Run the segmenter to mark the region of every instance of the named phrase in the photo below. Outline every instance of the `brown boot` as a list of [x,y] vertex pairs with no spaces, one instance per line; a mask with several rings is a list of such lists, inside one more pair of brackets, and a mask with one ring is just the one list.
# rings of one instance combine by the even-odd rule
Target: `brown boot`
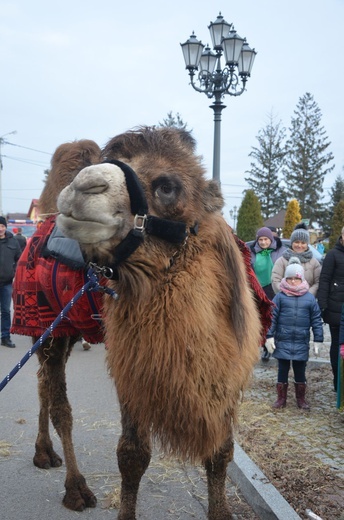
[[286,405],[287,397],[288,383],[277,383],[276,388],[278,397],[274,404],[273,403],[273,408],[284,408]]
[[298,383],[294,382],[295,388],[295,392],[297,404],[298,408],[305,410],[309,410],[310,408],[309,404],[308,403],[305,399],[306,387],[306,383]]

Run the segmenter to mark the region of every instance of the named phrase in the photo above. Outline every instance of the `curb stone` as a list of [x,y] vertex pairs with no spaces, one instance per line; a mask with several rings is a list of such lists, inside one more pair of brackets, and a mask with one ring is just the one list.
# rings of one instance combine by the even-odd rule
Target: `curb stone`
[[248,456],[240,446],[235,441],[234,454],[234,458],[228,467],[228,473],[231,479],[239,488],[248,503],[261,520],[301,520],[301,518],[270,482],[259,468]]

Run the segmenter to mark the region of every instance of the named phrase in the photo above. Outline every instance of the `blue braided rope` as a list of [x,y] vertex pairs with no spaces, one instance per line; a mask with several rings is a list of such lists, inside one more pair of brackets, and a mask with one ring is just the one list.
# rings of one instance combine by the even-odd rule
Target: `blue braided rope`
[[61,321],[68,313],[78,300],[83,296],[86,291],[101,290],[109,294],[117,300],[118,296],[116,292],[106,287],[100,286],[97,276],[93,270],[89,269],[87,276],[89,280],[78,292],[64,308],[50,326],[46,330],[8,375],[0,382],[0,392],[18,372],[31,357],[47,338],[51,335],[53,331]]

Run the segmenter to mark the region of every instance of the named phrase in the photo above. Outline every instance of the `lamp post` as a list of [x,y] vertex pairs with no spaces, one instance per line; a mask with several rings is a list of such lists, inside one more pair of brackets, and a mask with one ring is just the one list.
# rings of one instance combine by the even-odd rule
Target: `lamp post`
[[9,135],[15,134],[18,132],[14,131],[13,131],[0,136],[0,215],[4,214],[3,213],[2,204],[2,174],[3,168],[2,155],[1,146],[4,144],[6,144],[6,140],[3,138]]
[[234,206],[233,209],[229,210],[229,213],[232,220],[233,218],[233,231],[236,232],[236,228],[237,210],[237,206]]
[[[225,106],[222,100],[225,94],[232,96],[239,96],[244,92],[247,80],[250,76],[256,53],[247,43],[245,38],[241,38],[234,29],[233,25],[225,21],[220,12],[217,19],[208,26],[213,46],[213,51],[196,38],[194,32],[185,43],[181,44],[185,62],[191,81],[192,87],[197,91],[206,94],[209,99],[214,98],[214,102],[210,107],[214,112],[214,137],[213,160],[213,179],[220,183],[220,154],[221,132],[221,113]],[[222,69],[221,58],[224,53],[225,65]]]

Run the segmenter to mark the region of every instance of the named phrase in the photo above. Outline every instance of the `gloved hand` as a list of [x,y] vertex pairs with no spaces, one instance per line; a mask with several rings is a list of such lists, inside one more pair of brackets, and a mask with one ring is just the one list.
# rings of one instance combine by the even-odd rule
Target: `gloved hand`
[[326,308],[322,308],[321,311],[321,316],[324,321],[324,319],[327,309]]
[[273,353],[276,347],[275,345],[274,338],[272,337],[267,339],[266,340],[265,345],[267,349],[270,354],[274,354]]
[[340,355],[343,360],[344,360],[344,344],[341,344],[340,347]]
[[320,348],[322,347],[322,343],[318,342],[314,342],[314,352],[316,356],[318,356]]

